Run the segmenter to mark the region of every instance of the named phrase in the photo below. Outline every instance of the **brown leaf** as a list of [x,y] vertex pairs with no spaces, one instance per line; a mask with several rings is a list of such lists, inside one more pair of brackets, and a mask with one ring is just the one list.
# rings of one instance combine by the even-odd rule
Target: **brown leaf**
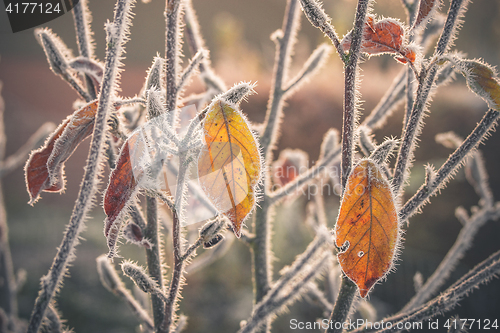
[[242,224],[255,206],[255,188],[260,179],[261,161],[257,142],[249,128],[247,121],[235,105],[219,99],[213,102],[204,120],[203,126],[205,133],[204,137],[206,146],[201,152],[198,159],[198,175],[200,184],[204,192],[218,211],[228,217],[232,224],[236,236],[240,237]]
[[341,249],[338,255],[340,265],[345,274],[358,286],[361,297],[365,297],[374,284],[388,273],[393,263],[398,240],[399,229],[398,219],[393,196],[389,183],[384,177],[375,163],[369,160],[362,160],[354,169],[348,180],[335,229],[337,247]]
[[95,114],[97,110],[97,101],[93,101],[75,112],[64,120],[57,128],[51,136],[46,142],[44,146],[32,152],[26,164],[25,169],[26,182],[30,198],[29,204],[33,205],[38,200],[42,191],[51,192],[62,192],[65,186],[64,171],[64,163],[70,157],[81,142],[86,138],[92,134]]
[[124,143],[117,161],[115,169],[112,170],[107,188],[104,195],[103,207],[107,217],[104,222],[104,233],[106,237],[110,251],[110,256],[114,256],[115,249],[121,226],[122,217],[126,212],[126,207],[135,196],[138,190],[137,188],[138,182],[134,173],[131,156],[131,154],[137,146],[138,135],[131,135],[128,140]]
[[[409,62],[414,63],[416,58],[416,53],[414,49],[407,45],[404,27],[398,21],[391,19],[383,19],[376,22],[373,16],[368,16],[365,25],[363,33],[363,38],[360,51],[372,55],[376,55],[388,53],[397,55],[396,60],[397,60],[403,63]],[[352,33],[351,31],[342,39],[341,46],[345,52],[349,51],[351,45]]]
[[418,12],[413,28],[419,27],[420,25],[428,20],[433,9],[438,7],[440,0],[420,0]]

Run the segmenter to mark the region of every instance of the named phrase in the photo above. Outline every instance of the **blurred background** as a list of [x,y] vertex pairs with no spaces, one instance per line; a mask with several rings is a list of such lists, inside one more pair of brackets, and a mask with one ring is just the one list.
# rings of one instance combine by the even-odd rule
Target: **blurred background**
[[[244,80],[258,83],[257,93],[241,106],[252,122],[262,122],[265,114],[275,50],[269,35],[281,26],[286,0],[193,0],[215,69],[228,86]],[[2,2],[0,6],[0,79],[3,83],[2,95],[5,101],[5,123],[7,139],[7,156],[16,151],[46,120],[59,124],[72,110],[72,105],[77,96],[64,82],[50,71],[44,53],[34,38],[33,29],[11,34]],[[4,180],[4,192],[10,232],[11,247],[15,269],[27,271],[27,281],[19,295],[20,317],[28,318],[38,291],[40,277],[47,272],[60,241],[78,190],[88,149],[87,139],[66,164],[67,188],[63,195],[45,193],[34,207],[27,205],[28,198],[22,170],[17,170]],[[460,170],[452,182],[417,215],[406,230],[404,246],[396,271],[375,288],[370,298],[379,310],[379,318],[396,311],[414,295],[413,276],[418,270],[426,278],[432,273],[453,243],[462,225],[453,215],[457,205],[469,209],[478,203],[478,198]],[[225,256],[206,269],[188,275],[180,308],[189,318],[188,332],[236,332],[240,321],[248,317],[252,306],[250,257],[246,246],[236,241]],[[99,205],[94,208],[74,263],[58,297],[59,308],[75,332],[134,332],[137,322],[123,303],[100,285],[95,266],[95,257],[107,252],[102,223],[105,214]],[[342,68],[337,56],[333,53],[324,69],[287,102],[281,137],[276,155],[284,148],[302,149],[309,154],[311,166],[317,158],[323,134],[331,127],[341,130],[343,81]],[[430,163],[439,168],[451,151],[434,142],[435,134],[452,130],[464,137],[471,131],[487,109],[486,103],[469,92],[461,76],[452,83],[440,89],[431,106],[421,138],[406,198],[417,190],[424,178],[423,164]],[[138,93],[154,56],[164,53],[164,1],[152,0],[149,4],[137,3],[121,81],[121,96],[131,97]],[[466,53],[469,58],[481,58],[493,65],[500,65],[500,1],[476,0],[470,5],[455,48]],[[276,257],[275,274],[305,248],[312,236],[304,224],[306,196],[285,207],[278,207],[273,248]],[[363,117],[371,111],[402,67],[389,56],[371,58],[361,65],[363,80],[361,86]],[[461,318],[500,319],[500,282],[496,279],[473,293],[452,314],[459,314]],[[499,248],[500,221],[486,223],[446,285],[451,283]],[[317,45],[327,40],[302,17],[291,74],[297,71]],[[104,59],[104,22],[112,17],[114,0],[90,0],[97,58]],[[481,147],[495,198],[500,199],[500,136],[494,132],[490,139]],[[325,0],[324,6],[339,34],[343,35],[350,29],[356,3],[352,0]],[[321,310],[305,302],[299,302],[273,324],[277,332],[288,332],[290,318],[311,321],[322,316]],[[72,16],[67,14],[47,24],[71,49],[76,50]],[[405,19],[401,3],[395,0],[379,0],[374,7],[375,15]],[[403,111],[401,106],[384,129],[374,132],[379,143],[387,136],[400,136]],[[124,257],[143,262],[144,252],[139,248],[124,244],[121,252]],[[331,195],[326,198],[332,227],[338,212],[338,197]],[[190,91],[200,91],[201,84],[195,78]],[[100,188],[107,184],[107,173]],[[448,8],[449,0],[445,0],[443,8]]]

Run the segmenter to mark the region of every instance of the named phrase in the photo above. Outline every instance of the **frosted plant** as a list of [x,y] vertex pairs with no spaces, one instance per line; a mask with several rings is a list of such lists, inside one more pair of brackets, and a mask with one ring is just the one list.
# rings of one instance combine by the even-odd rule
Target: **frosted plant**
[[[252,125],[245,116],[245,101],[252,102],[255,84],[242,81],[229,89],[212,67],[191,0],[165,0],[165,55],[154,57],[142,89],[129,98],[119,96],[121,63],[133,18],[133,0],[117,0],[113,21],[106,23],[106,54],[103,63],[95,58],[87,2],[82,0],[73,10],[79,53],[75,56],[54,32],[42,28],[35,32],[53,72],[67,82],[81,97],[78,107],[29,158],[24,171],[32,204],[39,200],[42,192],[64,191],[64,164],[84,138],[92,136],[85,173],[70,221],[48,274],[42,277],[40,291],[29,322],[28,332],[69,330],[64,326],[54,298],[73,259],[89,210],[95,205],[99,177],[106,168],[110,169],[109,181],[103,194],[104,232],[109,252],[96,260],[102,285],[126,303],[139,322],[141,332],[179,332],[189,327],[188,317],[178,311],[186,272],[201,270],[225,254],[236,240],[247,245],[252,258],[253,310],[241,322],[238,332],[271,332],[274,319],[294,303],[306,300],[321,307],[325,318],[315,327],[328,332],[343,332],[346,322],[355,314],[365,319],[355,332],[404,330],[407,323],[424,320],[453,309],[471,290],[494,276],[500,269],[499,251],[493,254],[436,296],[484,223],[500,217],[500,203],[494,201],[482,155],[476,148],[491,132],[500,114],[500,85],[496,72],[487,64],[450,50],[469,1],[452,0],[444,20],[439,12],[440,0],[401,1],[407,13],[406,22],[377,16],[371,9],[372,0],[358,0],[352,29],[341,39],[318,0],[288,0],[282,28],[270,35],[277,49],[265,122]],[[421,274],[415,276],[416,295],[401,310],[388,318],[380,318],[367,296],[389,274],[397,273],[395,262],[403,247],[402,232],[412,219],[464,164],[467,178],[480,198],[479,206],[470,214],[459,206],[455,214],[464,226],[456,241],[436,271],[425,281]],[[325,134],[317,163],[307,166],[307,153],[285,149],[277,159],[273,153],[278,143],[286,102],[322,68],[334,48],[344,66],[344,98],[342,130],[331,129]],[[489,109],[465,140],[452,133],[441,134],[435,139],[453,151],[439,168],[426,165],[424,183],[407,201],[403,201],[425,115],[436,90],[460,73],[471,90],[487,102]],[[333,221],[322,191],[315,192],[307,205],[306,220],[313,238],[304,251],[274,279],[271,243],[282,235],[273,231],[276,207],[290,203],[312,185],[322,187],[325,180],[335,183],[341,206]],[[403,68],[378,105],[360,124],[359,59],[382,54],[391,54]],[[295,76],[290,75],[292,56],[302,14],[333,43],[319,45]],[[401,136],[377,143],[373,130],[383,127],[398,105],[404,102],[405,108]],[[145,249],[145,262],[140,264],[118,256],[121,239]],[[3,312],[11,331],[21,331],[15,308],[15,288],[11,286]],[[112,260],[121,261],[121,270],[148,298],[145,302],[127,288]],[[206,89],[201,94],[183,96],[193,76],[198,76]],[[203,208],[208,215],[205,224],[194,231],[187,226],[198,221],[193,212]],[[181,38],[185,39],[192,56],[186,67],[181,66]],[[159,205],[165,205],[171,217],[164,229],[160,227]],[[19,163],[6,161],[0,170],[2,175]],[[171,267],[166,267],[166,245],[172,253]],[[440,36],[431,57],[427,55],[435,36]],[[197,113],[189,116],[188,105],[193,105]],[[12,282],[12,269],[5,270]],[[384,321],[384,327],[369,324]],[[172,241],[165,242],[167,230]],[[325,288],[318,283],[323,277]],[[187,125],[180,124],[187,117]]]

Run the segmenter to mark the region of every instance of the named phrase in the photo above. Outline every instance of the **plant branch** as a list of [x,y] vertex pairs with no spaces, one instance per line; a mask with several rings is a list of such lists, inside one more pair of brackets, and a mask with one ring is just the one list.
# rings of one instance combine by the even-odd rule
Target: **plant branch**
[[[421,133],[421,124],[423,116],[432,88],[434,87],[436,75],[438,70],[437,66],[431,66],[429,71],[422,70],[420,77],[415,100],[410,116],[404,125],[400,149],[398,155],[392,183],[393,188],[396,195],[400,193],[408,173],[409,168],[411,167],[415,145],[416,137]],[[443,54],[448,46],[453,32],[457,24],[457,20],[461,9],[463,0],[452,0],[445,25],[434,54],[434,58]]]
[[[418,307],[431,298],[444,283],[453,269],[464,254],[472,245],[473,240],[479,229],[489,220],[496,220],[500,218],[500,202],[494,207],[484,207],[480,210],[474,213],[474,215],[464,221],[464,225],[459,234],[455,242],[446,255],[438,267],[416,294],[403,308],[400,312],[402,313],[413,310]],[[461,214],[461,209],[457,208],[457,214]]]
[[[297,0],[288,0],[284,19],[282,29],[274,33],[272,37],[276,44],[276,52],[275,63],[273,71],[273,82],[270,94],[266,116],[264,123],[264,130],[260,140],[261,147],[267,163],[272,162],[272,150],[277,141],[279,124],[281,120],[283,111],[283,95],[284,97],[283,83],[287,78],[291,57],[292,50],[299,23],[299,15]],[[270,184],[265,184],[266,191]]]
[[165,53],[165,66],[166,70],[165,74],[166,86],[166,97],[167,123],[173,129],[175,124],[176,110],[178,98],[178,76],[180,52],[179,47],[179,16],[181,9],[181,0],[166,0],[165,12],[166,26]]
[[[146,199],[147,224],[144,230],[144,236],[151,244],[151,248],[146,250],[146,254],[148,273],[157,284],[159,289],[163,289],[163,283],[162,261],[161,250],[161,242],[159,238],[159,227],[157,213],[157,199],[149,196]],[[154,327],[157,328],[161,325],[164,319],[164,303],[161,297],[156,294],[152,294],[151,297],[153,313]]]
[[320,176],[322,171],[329,165],[333,163],[340,157],[340,148],[337,148],[331,152],[331,153],[320,160],[312,167],[287,184],[283,187],[269,194],[270,204],[275,204],[287,196],[292,194],[310,181],[316,177]]
[[336,300],[335,305],[330,318],[330,323],[334,323],[334,326],[330,325],[326,331],[326,333],[339,333],[343,332],[344,325],[341,325],[339,329],[335,323],[344,323],[348,317],[351,310],[351,307],[358,290],[356,284],[343,274],[342,279],[340,290]]
[[116,90],[118,70],[120,62],[124,49],[123,45],[126,40],[125,36],[130,20],[130,11],[134,0],[118,0],[115,9],[114,22],[109,24],[107,31],[108,45],[105,62],[105,72],[100,94],[90,149],[84,176],[71,218],[56,256],[48,274],[41,279],[41,288],[32,313],[28,329],[28,333],[37,333],[48,305],[64,276],[69,262],[74,259],[75,246],[77,245],[80,232],[82,231],[85,218],[92,205],[92,201],[95,195],[97,179],[103,162],[103,151],[106,134],[106,128],[109,112],[112,106],[112,97]]
[[181,284],[183,279],[184,263],[181,259],[182,255],[182,245],[181,222],[183,219],[185,199],[185,189],[187,173],[189,165],[186,152],[180,152],[179,157],[179,171],[177,179],[174,207],[172,211],[173,219],[172,237],[173,241],[173,258],[174,264],[171,282],[168,294],[168,299],[165,305],[165,314],[163,323],[160,328],[161,332],[169,333],[174,323],[175,310]]
[[357,69],[359,54],[362,40],[362,36],[368,8],[369,0],[359,0],[358,3],[352,36],[351,46],[349,52],[349,61],[346,66],[344,75],[345,79],[344,106],[341,149],[342,149],[341,162],[341,181],[343,192],[346,185],[347,179],[351,171],[355,144],[355,134],[357,118],[357,102],[356,81]]
[[[72,12],[74,20],[78,47],[80,55],[81,56],[89,59],[93,59],[94,55],[94,50],[93,46],[92,33],[90,30],[90,14],[88,9],[87,0],[80,0],[73,8]],[[97,98],[95,89],[94,84],[92,80],[89,75],[84,75],[87,91],[89,98],[88,102]]]
[[309,20],[313,26],[319,29],[331,40],[337,51],[341,59],[345,63],[347,63],[348,59],[342,48],[338,37],[336,32],[334,28],[330,23],[330,19],[321,7],[317,0],[300,0],[302,7],[304,13]]
[[456,149],[454,153],[451,154],[446,162],[440,167],[435,176],[431,177],[428,182],[424,183],[420,188],[405,204],[399,212],[399,221],[404,222],[418,211],[438,189],[442,188],[446,182],[460,164],[463,163],[467,155],[476,148],[494,126],[500,114],[498,111],[490,109],[483,117],[480,122],[473,131],[463,142],[460,147]]
[[[456,282],[437,297],[425,304],[411,311],[403,313],[384,319],[384,325],[387,329],[378,330],[377,333],[383,333],[390,332],[399,324],[402,328],[406,322],[414,322],[432,318],[452,309],[457,305],[460,300],[480,285],[486,283],[497,274],[500,272],[500,251],[497,251],[474,268]],[[352,333],[369,332],[376,331],[364,328],[353,330]]]

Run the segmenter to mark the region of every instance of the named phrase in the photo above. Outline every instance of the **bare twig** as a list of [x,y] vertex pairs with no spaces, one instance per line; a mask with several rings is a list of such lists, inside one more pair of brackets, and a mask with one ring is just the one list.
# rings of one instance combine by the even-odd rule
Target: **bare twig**
[[[432,66],[428,72],[422,70],[417,90],[416,97],[412,110],[407,122],[404,125],[400,149],[398,155],[392,183],[395,193],[399,194],[402,188],[408,173],[412,161],[416,138],[419,134],[421,130],[421,124],[426,105],[434,85],[437,72],[437,66]],[[456,28],[459,15],[462,10],[462,4],[464,0],[453,0],[450,6],[446,23],[435,50],[434,57],[438,57],[444,53],[448,47],[453,34]]]
[[417,212],[428,200],[430,196],[434,195],[437,190],[443,187],[449,178],[454,173],[456,169],[464,160],[467,155],[478,146],[480,142],[484,139],[487,134],[494,126],[500,114],[498,111],[490,109],[484,116],[481,121],[472,132],[465,140],[460,147],[456,149],[454,153],[450,155],[448,159],[440,168],[437,172],[429,181],[422,185],[418,191],[408,200],[399,212],[399,217],[400,221],[405,221]]
[[[493,207],[484,207],[480,210],[474,213],[471,217],[464,221],[464,225],[455,242],[434,272],[427,280],[414,297],[403,308],[400,312],[402,313],[413,310],[418,307],[431,298],[444,283],[449,276],[451,272],[467,250],[471,247],[474,237],[480,228],[489,220],[496,220],[500,218],[500,203]],[[461,208],[457,208],[457,214],[461,212]]]
[[330,18],[326,14],[319,3],[315,0],[300,0],[302,6],[302,10],[313,26],[319,29],[331,40],[343,62],[347,64],[348,59],[343,50],[336,32],[334,28],[330,23]]

